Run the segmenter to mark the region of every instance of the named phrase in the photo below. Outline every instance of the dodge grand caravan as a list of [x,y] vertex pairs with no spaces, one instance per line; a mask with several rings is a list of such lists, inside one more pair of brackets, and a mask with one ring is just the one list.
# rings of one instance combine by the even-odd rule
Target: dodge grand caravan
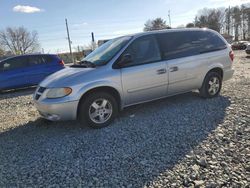
[[36,107],[41,115],[46,119],[54,121],[59,120],[73,120],[77,119],[82,123],[86,123],[94,128],[100,128],[109,125],[120,110],[128,106],[182,93],[192,91],[190,90],[199,89],[200,95],[205,98],[217,97],[222,87],[222,82],[231,78],[233,74],[232,65],[234,55],[229,44],[225,41],[223,37],[213,30],[205,29],[170,29],[159,31],[147,32],[116,38],[109,41],[102,45],[82,60],[79,65],[74,65],[51,75],[41,82],[34,95],[34,100]]

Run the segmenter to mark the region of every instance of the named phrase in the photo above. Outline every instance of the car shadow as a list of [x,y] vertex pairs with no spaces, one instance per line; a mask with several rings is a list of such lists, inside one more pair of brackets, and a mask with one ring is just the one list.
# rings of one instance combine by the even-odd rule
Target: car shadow
[[1,91],[0,94],[0,100],[14,98],[21,96],[25,96],[33,94],[35,91],[36,87],[27,87],[29,88],[25,88],[12,90]]
[[172,169],[178,163],[199,144],[206,139],[209,134],[214,131],[223,120],[225,116],[225,110],[230,104],[230,98],[226,96],[221,96],[211,99],[202,99],[198,97],[196,93],[188,93],[177,96],[168,98],[127,108],[121,112],[119,116],[111,126],[101,129],[93,129],[86,127],[81,127],[76,121],[58,122],[50,123],[40,118],[4,132],[0,133],[0,186],[19,186],[18,182],[22,179],[22,186],[43,185],[43,186],[54,185],[63,185],[88,187],[90,185],[104,187],[115,187],[128,186],[129,183],[134,187],[143,187],[156,179],[162,173]]

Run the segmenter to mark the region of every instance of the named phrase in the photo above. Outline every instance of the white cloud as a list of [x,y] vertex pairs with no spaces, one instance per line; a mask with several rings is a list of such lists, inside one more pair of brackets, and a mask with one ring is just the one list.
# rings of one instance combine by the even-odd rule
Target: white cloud
[[13,7],[13,11],[15,12],[30,13],[42,12],[43,10],[39,8],[30,6],[16,5],[18,6]]

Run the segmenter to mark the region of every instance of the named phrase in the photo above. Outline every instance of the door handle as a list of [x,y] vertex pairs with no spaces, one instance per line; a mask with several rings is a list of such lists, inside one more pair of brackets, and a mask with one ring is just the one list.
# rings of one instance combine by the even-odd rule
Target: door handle
[[157,74],[165,74],[166,73],[166,69],[159,69],[158,71],[157,69]]
[[170,67],[170,72],[173,72],[178,71],[178,67],[176,66],[174,67]]

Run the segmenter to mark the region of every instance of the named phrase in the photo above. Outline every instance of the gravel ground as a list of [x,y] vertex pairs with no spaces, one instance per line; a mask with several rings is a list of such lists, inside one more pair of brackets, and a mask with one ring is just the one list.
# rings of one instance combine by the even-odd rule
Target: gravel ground
[[213,99],[205,100],[198,97],[196,93],[189,93],[154,102],[136,106],[124,110],[111,126],[98,130],[87,128],[81,128],[75,121],[63,122],[57,122],[49,124],[39,118],[38,114],[33,105],[31,95],[34,89],[3,94],[0,97],[0,187],[144,187],[250,187],[250,62],[243,52],[236,52],[236,57],[234,65],[236,72],[233,79],[224,83],[221,96]]

